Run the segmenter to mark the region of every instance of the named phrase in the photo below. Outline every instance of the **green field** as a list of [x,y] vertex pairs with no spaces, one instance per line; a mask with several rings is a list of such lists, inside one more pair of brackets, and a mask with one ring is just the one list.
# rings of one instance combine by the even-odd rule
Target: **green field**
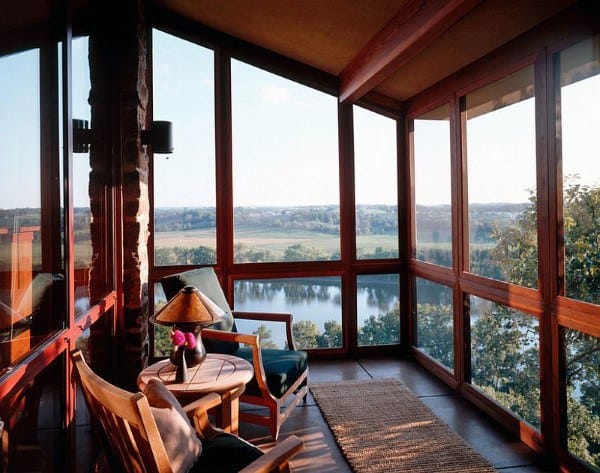
[[[237,226],[234,238],[234,245],[242,245],[246,249],[257,251],[269,251],[277,258],[282,256],[287,248],[294,245],[299,245],[316,250],[324,254],[339,253],[340,249],[340,235],[310,231],[264,228],[248,225],[246,226]],[[156,232],[154,239],[156,248],[168,248],[177,246],[188,248],[203,246],[215,249],[216,242],[214,229],[179,231],[167,232]],[[398,244],[397,235],[370,235],[357,237],[357,247],[366,253],[373,253],[377,247],[397,250]]]

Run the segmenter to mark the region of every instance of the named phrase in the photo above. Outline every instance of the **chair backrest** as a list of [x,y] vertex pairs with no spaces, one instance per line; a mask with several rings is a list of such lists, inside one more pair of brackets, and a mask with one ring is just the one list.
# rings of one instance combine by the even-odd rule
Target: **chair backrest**
[[[233,316],[232,311],[226,298],[218,278],[212,267],[204,267],[178,273],[161,278],[161,284],[168,301],[172,298],[184,287],[190,285],[196,287],[224,311],[226,315],[223,321],[210,327],[211,329],[236,332],[237,330]],[[203,340],[207,352],[232,354],[239,348],[239,344],[234,343],[210,340]]]
[[134,394],[114,386],[98,376],[91,370],[85,361],[81,352],[78,350],[72,353],[72,358],[91,417],[97,430],[110,449],[108,453],[111,458],[125,472],[146,473],[169,473],[173,471],[163,442],[146,397],[141,393]]

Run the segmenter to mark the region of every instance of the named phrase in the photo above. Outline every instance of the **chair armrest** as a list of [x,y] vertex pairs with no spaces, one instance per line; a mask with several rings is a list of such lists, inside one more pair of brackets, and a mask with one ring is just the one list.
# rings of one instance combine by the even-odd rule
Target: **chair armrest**
[[229,332],[211,329],[203,329],[201,333],[203,338],[229,342],[236,342],[245,344],[250,346],[252,350],[252,362],[254,371],[254,375],[259,389],[265,398],[272,397],[267,385],[265,372],[263,367],[262,354],[260,348],[260,340],[258,335],[243,334],[235,332]]
[[259,335],[253,335],[210,329],[206,328],[201,331],[202,338],[204,338],[228,342],[235,342],[244,344],[252,346],[259,346]]
[[290,436],[284,441],[278,444],[262,456],[240,471],[240,473],[268,473],[277,469],[277,471],[288,471],[281,468],[281,467],[286,465],[290,458],[300,451],[304,449],[303,441],[297,436]]
[[214,427],[210,422],[208,415],[208,410],[221,404],[222,400],[221,396],[216,393],[211,393],[202,397],[183,406],[183,410],[194,423],[194,427],[198,436],[203,439],[209,439],[222,432],[221,430]]
[[289,350],[296,350],[295,342],[292,329],[293,316],[289,313],[273,313],[251,312],[244,312],[232,311],[234,318],[249,320],[277,322],[282,322],[286,324],[286,336]]

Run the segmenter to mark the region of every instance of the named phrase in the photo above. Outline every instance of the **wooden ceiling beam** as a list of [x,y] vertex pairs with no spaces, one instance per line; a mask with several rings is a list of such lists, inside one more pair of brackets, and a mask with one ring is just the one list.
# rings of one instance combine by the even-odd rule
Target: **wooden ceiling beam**
[[345,68],[340,75],[340,103],[353,103],[386,79],[400,66],[407,62],[479,4],[482,0],[408,0],[388,23],[376,34]]

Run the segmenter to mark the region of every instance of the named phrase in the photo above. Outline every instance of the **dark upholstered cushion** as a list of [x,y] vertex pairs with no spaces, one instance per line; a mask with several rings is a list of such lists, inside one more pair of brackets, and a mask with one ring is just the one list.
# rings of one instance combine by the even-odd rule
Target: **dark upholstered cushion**
[[151,379],[144,391],[150,405],[156,423],[174,472],[187,472],[196,462],[202,451],[202,445],[180,404],[170,391],[158,379]]
[[[220,285],[220,283],[212,267],[205,267],[179,273],[161,278],[161,283],[168,301],[172,298],[184,287],[190,285],[196,287],[226,313],[223,321],[210,326],[211,329],[236,332],[236,328],[231,310]],[[226,342],[203,339],[203,343],[208,353],[218,353],[231,354],[239,348],[239,343]]]
[[[303,351],[297,351],[278,349],[261,349],[262,359],[268,387],[271,393],[276,397],[280,398],[307,368],[307,353]],[[233,355],[246,359],[252,363],[252,349],[245,347],[241,347]],[[255,377],[246,386],[245,394],[260,395]]]
[[197,473],[229,473],[238,472],[249,464],[263,455],[261,450],[238,437],[228,434],[222,434],[212,439],[203,441],[203,451],[197,462],[190,472]]

